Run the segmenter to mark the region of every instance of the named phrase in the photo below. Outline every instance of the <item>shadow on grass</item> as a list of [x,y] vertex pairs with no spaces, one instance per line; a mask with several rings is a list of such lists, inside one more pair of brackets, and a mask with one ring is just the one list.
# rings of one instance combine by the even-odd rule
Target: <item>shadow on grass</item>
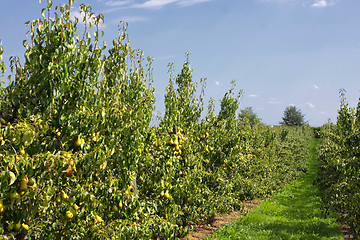
[[318,188],[313,184],[318,168],[316,158],[316,148],[317,142],[315,139],[311,146],[311,157],[306,166],[308,172],[300,178],[292,183],[287,185],[282,191],[275,194],[269,199],[263,202],[249,214],[238,221],[226,226],[218,231],[218,234],[211,236],[211,239],[284,239],[343,239],[340,232],[335,218],[329,216],[325,216],[321,210],[321,196]]

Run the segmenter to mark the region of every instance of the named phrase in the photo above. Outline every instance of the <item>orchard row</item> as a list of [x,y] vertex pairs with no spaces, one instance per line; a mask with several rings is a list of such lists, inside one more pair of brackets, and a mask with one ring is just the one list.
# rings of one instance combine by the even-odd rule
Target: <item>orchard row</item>
[[78,33],[79,20],[71,20],[70,15],[72,0],[68,4],[56,7],[54,11],[50,0],[47,9],[42,10],[42,18],[28,23],[30,30],[30,42],[25,42],[25,62],[22,66],[17,58],[12,58],[11,62],[14,78],[8,86],[0,89],[0,234],[4,236],[29,237],[33,239],[142,239],[180,237],[185,236],[191,225],[211,221],[216,214],[242,208],[241,200],[267,196],[298,176],[302,170],[302,164],[307,157],[308,140],[312,137],[313,131],[307,126],[293,128],[283,126],[271,127],[258,122],[252,124],[246,119],[238,119],[236,114],[240,104],[240,94],[235,94],[232,87],[223,97],[219,113],[215,114],[213,101],[209,101],[206,117],[202,119],[204,83],[199,94],[193,80],[188,55],[180,73],[175,76],[172,68],[165,96],[165,113],[158,126],[150,126],[154,104],[154,90],[152,86],[151,59],[145,59],[141,51],[130,48],[125,24],[120,30],[118,38],[114,40],[110,49],[100,39],[101,33],[99,26],[104,23],[103,15],[93,13],[90,6],[80,5],[84,17],[85,32]]
[[320,186],[325,192],[324,201],[328,209],[339,213],[339,219],[350,226],[356,239],[360,239],[360,164],[359,160],[360,154],[360,101],[356,109],[349,107],[344,95],[345,91],[341,89],[341,103],[336,124],[327,124],[322,127],[322,131],[323,141],[319,150],[319,156],[321,163],[321,168],[318,179]]

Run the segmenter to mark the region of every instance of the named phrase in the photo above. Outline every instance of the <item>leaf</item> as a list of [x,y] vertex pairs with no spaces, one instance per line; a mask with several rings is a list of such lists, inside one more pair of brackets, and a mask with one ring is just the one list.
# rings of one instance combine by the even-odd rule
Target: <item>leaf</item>
[[107,165],[107,161],[105,161],[100,165],[100,169],[104,170],[105,169]]
[[16,177],[14,173],[11,171],[9,171],[10,179],[10,181],[9,186],[10,186],[16,181]]
[[53,3],[52,0],[48,0],[48,7],[46,8],[50,9],[51,8]]

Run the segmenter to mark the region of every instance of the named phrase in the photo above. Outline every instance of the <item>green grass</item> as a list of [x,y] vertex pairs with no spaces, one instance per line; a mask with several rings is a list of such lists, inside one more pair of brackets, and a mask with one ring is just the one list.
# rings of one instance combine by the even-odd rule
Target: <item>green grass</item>
[[252,239],[256,240],[267,239],[282,239],[286,240],[295,239],[343,239],[335,219],[329,216],[325,216],[321,209],[321,196],[318,188],[313,183],[319,167],[316,157],[316,147],[319,142],[319,139],[314,139],[310,146],[311,157],[308,161],[305,166],[309,171],[297,180],[285,186],[285,188],[268,199],[252,210],[249,214],[237,221],[220,229],[217,234],[210,236],[210,239]]

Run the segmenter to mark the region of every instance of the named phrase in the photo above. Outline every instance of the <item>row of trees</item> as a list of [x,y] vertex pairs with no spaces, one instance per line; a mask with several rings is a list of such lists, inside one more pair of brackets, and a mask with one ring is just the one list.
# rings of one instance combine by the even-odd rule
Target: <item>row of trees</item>
[[196,84],[193,80],[188,54],[181,72],[177,75],[170,67],[170,77],[165,96],[165,113],[158,126],[149,126],[155,104],[151,63],[151,58],[144,58],[142,51],[130,47],[125,25],[121,26],[119,34],[110,47],[100,40],[101,33],[99,26],[104,23],[103,14],[95,14],[89,5],[81,5],[85,26],[84,33],[78,34],[79,19],[71,20],[72,0],[66,5],[56,6],[54,14],[50,0],[47,9],[43,9],[41,18],[28,23],[30,27],[30,42],[25,42],[25,62],[23,66],[15,57],[12,62],[15,77],[8,86],[0,90],[0,238],[24,239],[27,234],[32,239],[167,239],[185,236],[191,224],[211,221],[216,214],[242,208],[242,200],[257,197],[266,197],[301,174],[303,161],[308,157],[307,148],[312,132],[308,125],[295,128],[284,126],[271,127],[255,121],[251,124],[248,118],[238,119],[236,114],[239,108],[241,93],[234,92],[235,86],[228,90],[222,99],[219,113],[215,114],[213,101],[210,101],[206,118],[200,119],[203,109],[204,83],[198,95]]
[[[307,123],[305,120],[305,116],[301,111],[300,109],[296,108],[296,106],[288,106],[284,111],[284,115],[280,124],[288,126],[299,126],[303,125]],[[250,124],[253,125],[260,120],[257,115],[253,110],[252,107],[246,107],[248,108],[241,109],[239,114],[239,118],[242,122],[245,118],[249,120]]]
[[360,239],[360,149],[359,145],[360,139],[360,99],[356,108],[350,108],[345,98],[345,90],[340,90],[341,101],[336,124],[328,123],[321,128],[321,133],[323,140],[319,148],[319,159],[321,164],[319,174],[317,181],[318,184],[324,192],[323,201],[325,204],[326,208],[338,214],[340,221],[349,225],[352,230],[355,239]]

